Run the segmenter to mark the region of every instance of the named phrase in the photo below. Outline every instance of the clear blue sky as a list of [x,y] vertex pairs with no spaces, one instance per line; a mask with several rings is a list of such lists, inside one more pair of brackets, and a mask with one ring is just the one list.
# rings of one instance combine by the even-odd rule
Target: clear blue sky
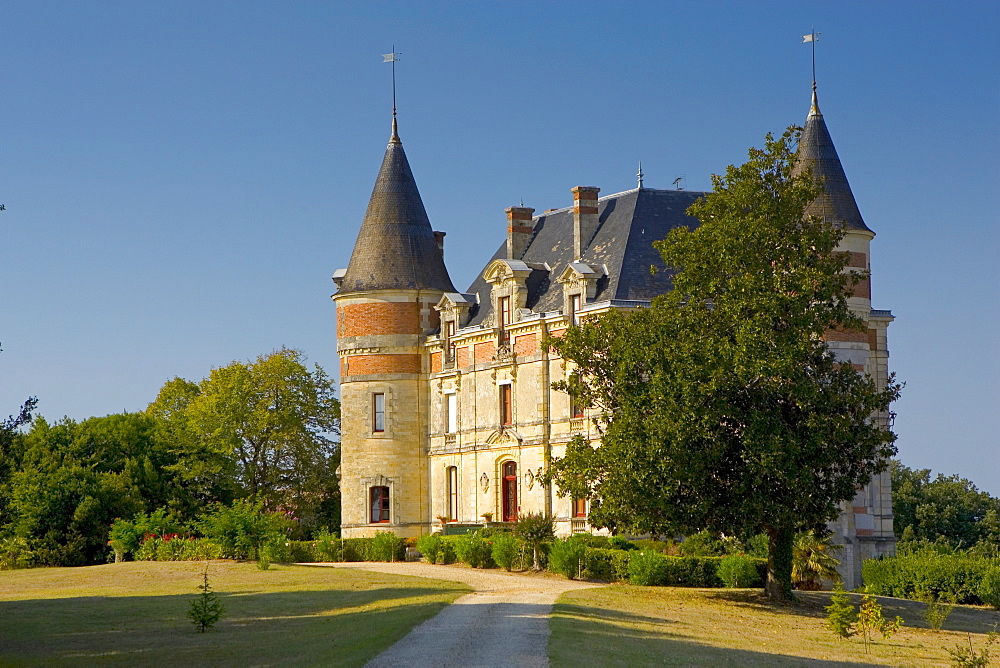
[[838,2],[427,2],[423,3],[241,2],[23,2],[4,6],[0,47],[0,222],[0,414],[12,413],[31,394],[49,420],[141,410],[173,375],[198,380],[214,367],[290,345],[332,372],[336,370],[331,272],[346,265],[389,134],[390,72],[379,56],[397,46],[400,131],[434,228],[447,231],[446,259],[457,287],[466,288],[505,236],[504,208],[520,201],[539,210],[570,205],[573,185],[597,185],[607,194],[634,187],[636,164],[641,159],[648,187],[667,187],[680,174],[688,190],[708,189],[710,175],[744,159],[746,148],[806,117],[809,100],[809,47],[800,40],[816,24],[820,102],[865,219],[878,235],[872,245],[873,304],[897,315],[890,329],[891,366],[907,385],[896,409],[900,456],[907,465],[963,475],[1000,495],[1000,309],[998,305],[998,145],[1000,4],[993,2]]

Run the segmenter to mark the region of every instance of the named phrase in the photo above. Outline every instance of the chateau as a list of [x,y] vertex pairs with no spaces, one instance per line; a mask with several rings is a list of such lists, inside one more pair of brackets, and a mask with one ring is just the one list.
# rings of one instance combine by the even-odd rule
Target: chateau
[[[443,234],[432,229],[400,140],[394,112],[391,136],[348,267],[334,272],[342,411],[342,535],[363,536],[386,530],[415,537],[439,527],[439,517],[460,524],[513,520],[530,511],[551,514],[561,535],[589,530],[587,501],[562,498],[538,481],[550,456],[560,456],[573,435],[599,438],[585,411],[550,386],[565,375],[562,360],[540,346],[544,335],[557,336],[580,319],[612,309],[639,308],[671,288],[669,271],[649,272],[651,264],[665,269],[651,242],[664,238],[672,227],[698,224],[684,212],[703,192],[642,188],[601,196],[599,187],[573,187],[564,207],[537,214],[523,205],[506,209],[506,238],[465,293],[455,289],[443,260]],[[870,269],[869,247],[874,235],[861,216],[813,91],[812,103],[799,146],[801,162],[825,181],[825,190],[808,211],[846,229],[840,250],[849,253],[851,267]],[[894,552],[890,480],[886,471],[860,491],[831,526],[844,548],[840,566],[848,589],[859,584],[862,559]],[[868,280],[856,286],[850,305],[867,323],[867,332],[828,332],[827,342],[841,360],[867,372],[884,387],[888,377],[886,330],[893,317],[888,310],[872,310]]]

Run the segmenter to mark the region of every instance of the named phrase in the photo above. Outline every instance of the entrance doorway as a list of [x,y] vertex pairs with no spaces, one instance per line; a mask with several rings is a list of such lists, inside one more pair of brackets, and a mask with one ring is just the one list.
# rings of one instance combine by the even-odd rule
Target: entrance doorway
[[517,462],[509,461],[502,464],[502,521],[507,522],[516,522],[518,518],[517,477]]

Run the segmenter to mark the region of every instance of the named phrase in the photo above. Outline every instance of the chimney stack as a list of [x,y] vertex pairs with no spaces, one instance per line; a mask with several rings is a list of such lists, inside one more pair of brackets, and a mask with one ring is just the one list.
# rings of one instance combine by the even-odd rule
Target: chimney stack
[[446,233],[442,231],[434,231],[433,233],[436,244],[441,253],[442,257],[444,253],[444,238],[446,235]]
[[522,259],[533,232],[533,208],[520,206],[521,207],[508,207],[505,211],[507,215],[507,244],[506,251],[507,259]]
[[581,259],[583,254],[590,242],[599,224],[598,209],[598,195],[600,188],[596,187],[578,186],[571,189],[574,196],[574,205],[573,209],[574,219],[574,259]]

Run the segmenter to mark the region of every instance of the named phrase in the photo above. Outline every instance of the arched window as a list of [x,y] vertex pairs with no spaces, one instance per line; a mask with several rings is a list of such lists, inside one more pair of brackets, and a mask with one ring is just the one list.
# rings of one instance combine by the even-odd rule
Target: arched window
[[505,522],[512,522],[517,521],[518,517],[517,472],[517,464],[513,461],[508,461],[502,464],[502,520]]
[[452,466],[447,468],[447,515],[450,521],[457,521],[459,512],[458,501],[458,467]]

